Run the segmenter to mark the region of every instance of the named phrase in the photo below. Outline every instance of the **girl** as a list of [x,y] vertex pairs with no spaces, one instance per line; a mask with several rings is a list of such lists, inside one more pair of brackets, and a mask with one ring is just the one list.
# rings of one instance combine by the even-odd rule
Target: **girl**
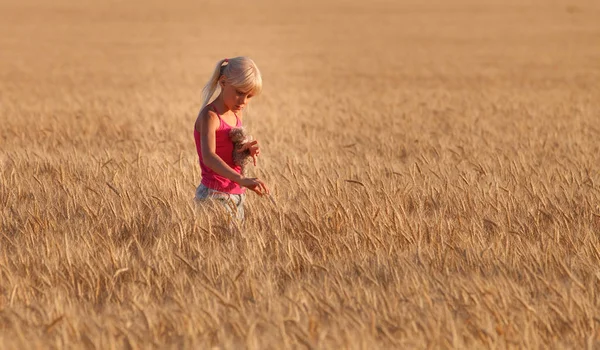
[[[201,109],[195,124],[194,136],[201,169],[202,180],[196,191],[195,200],[200,201],[211,199],[223,204],[231,214],[242,222],[244,218],[243,204],[245,199],[245,189],[248,188],[261,196],[270,192],[264,182],[256,178],[246,178],[241,173],[241,167],[234,164],[233,159],[234,146],[229,137],[229,133],[232,127],[242,127],[242,111],[248,104],[251,98],[259,94],[262,88],[262,80],[260,72],[253,61],[246,57],[219,60],[209,81],[203,89],[203,101]],[[249,150],[255,164],[260,152],[257,140],[245,144],[240,151]],[[209,104],[217,88],[219,88],[219,95]]]

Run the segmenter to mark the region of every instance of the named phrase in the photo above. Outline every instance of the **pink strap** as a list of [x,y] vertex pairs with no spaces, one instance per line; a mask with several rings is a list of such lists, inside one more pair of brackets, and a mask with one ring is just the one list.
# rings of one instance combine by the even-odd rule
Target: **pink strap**
[[214,111],[218,116],[220,120],[221,122],[222,120],[222,119],[216,108],[212,103],[211,105]]

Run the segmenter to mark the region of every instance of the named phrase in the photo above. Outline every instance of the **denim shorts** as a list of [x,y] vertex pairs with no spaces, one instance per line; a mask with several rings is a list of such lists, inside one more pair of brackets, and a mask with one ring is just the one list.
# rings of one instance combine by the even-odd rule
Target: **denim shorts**
[[233,194],[222,192],[209,188],[202,184],[201,184],[196,188],[195,198],[194,198],[197,203],[202,203],[208,201],[212,201],[220,204],[235,218],[240,222],[244,222],[244,210],[243,206],[246,194]]

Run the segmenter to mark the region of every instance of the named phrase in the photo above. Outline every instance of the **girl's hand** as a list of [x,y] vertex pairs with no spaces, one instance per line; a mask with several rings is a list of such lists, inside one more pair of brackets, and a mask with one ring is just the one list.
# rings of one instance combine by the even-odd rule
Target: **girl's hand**
[[257,157],[258,157],[260,153],[260,150],[257,139],[253,141],[244,143],[240,150],[242,152],[248,150],[250,154],[250,155],[253,159],[254,166],[256,166]]
[[242,178],[238,183],[240,185],[249,189],[261,196],[267,194],[269,194],[269,190],[264,182],[257,178]]

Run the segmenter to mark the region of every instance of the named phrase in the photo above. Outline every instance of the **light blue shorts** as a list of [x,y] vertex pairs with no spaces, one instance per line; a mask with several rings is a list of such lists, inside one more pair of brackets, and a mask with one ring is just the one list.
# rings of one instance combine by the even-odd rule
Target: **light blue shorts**
[[243,206],[246,194],[231,194],[211,189],[202,184],[201,184],[196,188],[195,198],[194,198],[197,203],[202,203],[208,201],[212,201],[218,203],[227,209],[230,214],[240,222],[244,222],[244,210]]

